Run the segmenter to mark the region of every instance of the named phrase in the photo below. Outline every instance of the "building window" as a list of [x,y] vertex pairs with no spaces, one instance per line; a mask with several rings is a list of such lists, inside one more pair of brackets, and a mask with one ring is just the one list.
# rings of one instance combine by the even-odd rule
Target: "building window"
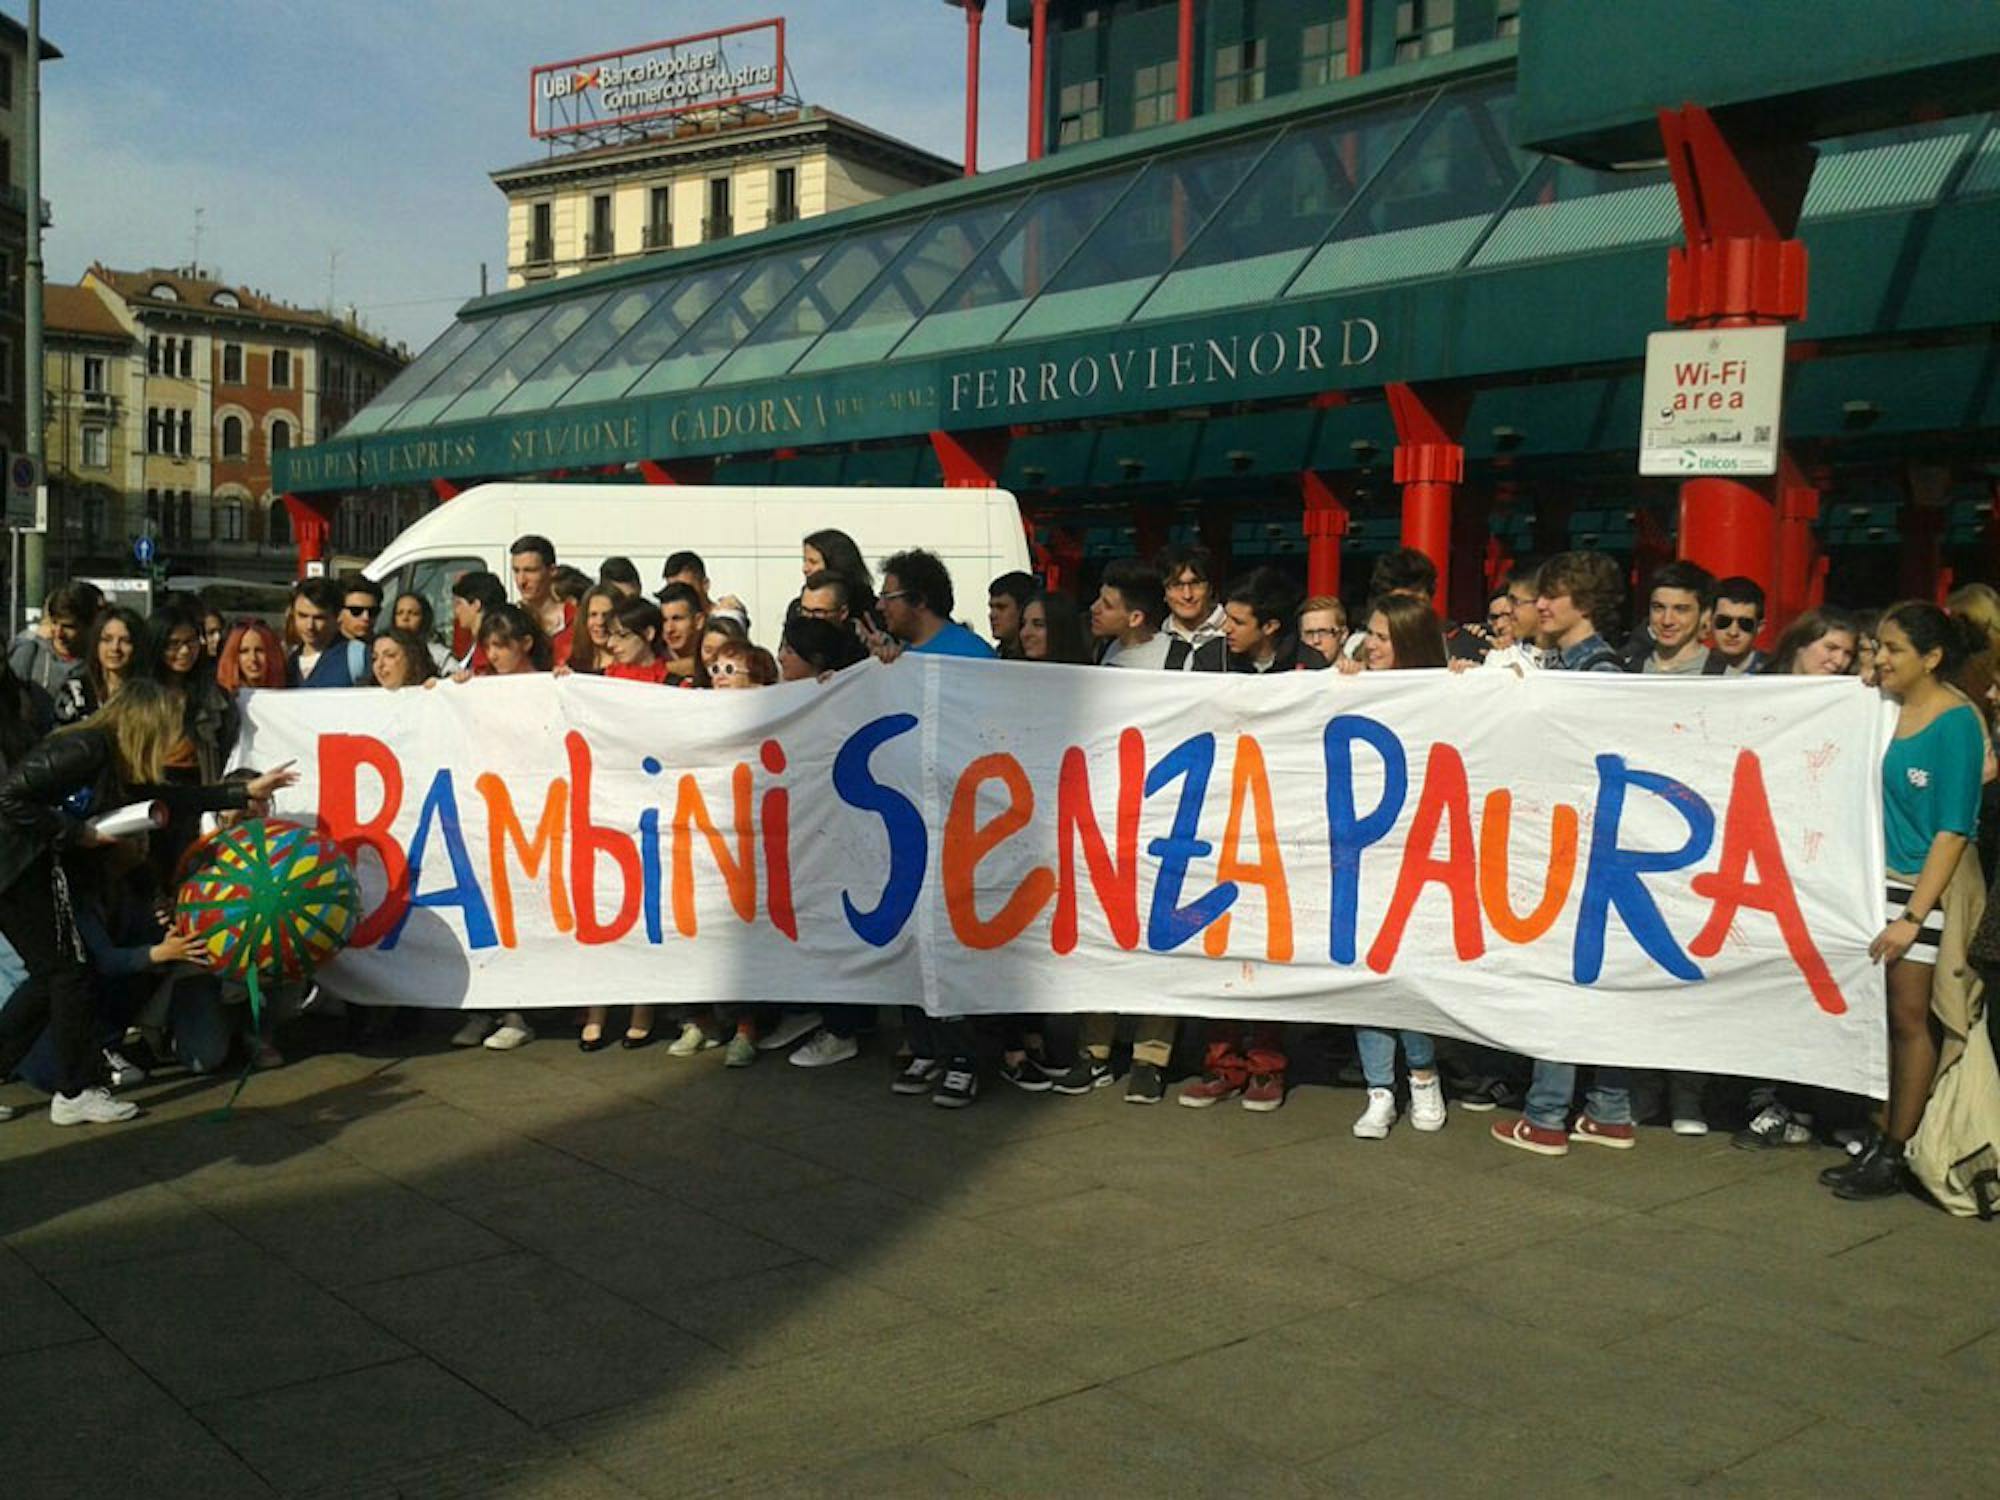
[[0,337],[0,400],[10,400],[14,393],[13,385],[14,367],[14,347],[11,339]]
[[292,442],[292,428],[288,421],[281,419],[272,422],[270,430],[270,449],[273,454],[289,450]]
[[227,309],[236,310],[241,308],[241,302],[236,293],[228,289],[217,290],[211,299],[212,305]]
[[147,535],[153,534],[159,529],[162,521],[160,497],[160,491],[156,488],[148,488],[145,493],[145,519]]
[[189,337],[178,340],[178,374],[183,379],[193,379],[193,339]]
[[0,56],[0,109],[12,109],[14,92],[14,64],[11,56]]
[[1521,0],[1496,0],[1495,17],[1495,37],[1505,37],[1519,35]]
[[162,451],[161,428],[161,413],[159,407],[148,407],[147,412],[146,453],[157,454]]
[[81,429],[81,462],[85,468],[104,469],[109,467],[108,430],[100,426],[86,426]]
[[241,384],[243,380],[243,350],[241,344],[227,343],[223,346],[222,357],[222,381],[226,384]]
[[244,425],[242,417],[231,415],[223,418],[221,425],[221,457],[226,458],[244,458]]
[[1395,61],[1402,62],[1444,54],[1452,50],[1455,0],[1400,0],[1396,10]]
[[289,547],[291,543],[290,517],[288,508],[281,497],[269,502],[266,512],[267,543],[274,547]]
[[612,197],[608,194],[595,194],[590,201],[590,225],[586,245],[586,255],[593,258],[611,257],[614,248],[613,237]]
[[215,530],[217,539],[228,542],[239,542],[243,540],[243,506],[240,500],[232,498],[220,502],[215,509]]
[[152,285],[148,294],[152,299],[167,302],[178,302],[180,298],[177,289],[170,283],[163,282]]
[[648,199],[648,215],[644,237],[644,246],[648,249],[670,248],[672,241],[671,212],[672,192],[670,186],[660,185],[650,188]]
[[1139,68],[1135,71],[1132,128],[1137,131],[1170,122],[1175,118],[1177,99],[1177,64],[1171,60]]
[[783,224],[796,221],[799,216],[797,181],[797,168],[788,166],[775,169],[773,174],[772,201],[770,220],[772,224]]
[[82,391],[87,396],[103,396],[105,392],[106,363],[103,356],[87,356],[82,359]]
[[193,517],[194,513],[192,491],[182,490],[179,499],[179,535],[184,539],[191,539],[194,534]]
[[1103,130],[1102,109],[1102,79],[1091,79],[1063,86],[1058,94],[1058,119],[1057,146],[1080,144],[1101,138]]
[[193,452],[192,429],[192,410],[182,410],[179,414],[179,438],[178,455],[184,457],[191,456]]
[[289,388],[292,383],[291,351],[283,349],[272,350],[270,384],[273,388]]
[[1309,87],[1347,76],[1349,64],[1347,46],[1347,5],[1336,5],[1330,20],[1307,25],[1303,30],[1301,44],[1301,87]]
[[161,373],[161,341],[158,335],[149,335],[147,349],[147,369],[149,374],[154,375]]
[[531,205],[531,228],[526,261],[531,264],[547,263],[553,259],[552,206],[549,202],[539,202]]
[[733,221],[731,180],[727,177],[719,177],[708,180],[708,210],[703,223],[703,242],[724,239],[733,233]]
[[1252,38],[1217,49],[1213,93],[1215,110],[1223,110],[1262,100],[1265,96],[1265,48],[1261,39]]

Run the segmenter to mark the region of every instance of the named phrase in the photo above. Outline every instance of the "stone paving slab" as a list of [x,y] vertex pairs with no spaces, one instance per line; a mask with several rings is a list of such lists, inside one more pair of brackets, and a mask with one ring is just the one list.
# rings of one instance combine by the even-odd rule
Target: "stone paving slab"
[[92,1494],[544,1500],[696,1495],[1487,1495],[1524,1484],[1551,1495],[2000,1493],[1989,1395],[2000,1374],[2000,1250],[1989,1227],[1949,1220],[1914,1200],[1842,1205],[1812,1181],[1829,1152],[1750,1153],[1645,1129],[1637,1150],[1538,1161],[1485,1140],[1489,1117],[1456,1113],[1441,1134],[1355,1141],[1358,1090],[1303,1086],[1276,1115],[1026,1095],[997,1083],[963,1112],[889,1095],[887,1054],[809,1072],[768,1053],[747,1071],[654,1049],[581,1055],[553,1016],[534,1045],[504,1056],[422,1040],[405,1051],[346,1052],[328,1021],[301,1023],[291,1066],[255,1077],[228,1120],[211,1119],[232,1082],[166,1076],[136,1091],[149,1115],[118,1129],[57,1131],[35,1114],[0,1126],[0,1495],[12,1500]]

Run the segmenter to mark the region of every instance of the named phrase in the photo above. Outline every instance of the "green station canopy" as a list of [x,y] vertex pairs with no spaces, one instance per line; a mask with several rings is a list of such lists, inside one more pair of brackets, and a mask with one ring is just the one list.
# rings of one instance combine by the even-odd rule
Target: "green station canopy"
[[[1662,171],[1606,172],[1531,153],[1515,144],[1514,43],[1508,41],[1063,153],[1058,157],[701,247],[668,252],[478,300],[331,441],[275,456],[279,488],[302,493],[441,478],[466,479],[686,457],[810,450],[945,430],[1083,424],[1298,399],[1403,380],[1503,381],[1635,364],[1663,315],[1664,245],[1680,233],[1672,188]],[[1989,115],[1969,115],[1826,141],[1803,218],[1814,261],[1811,315],[1795,336],[1833,342],[1991,325],[2000,294],[2000,138]]]

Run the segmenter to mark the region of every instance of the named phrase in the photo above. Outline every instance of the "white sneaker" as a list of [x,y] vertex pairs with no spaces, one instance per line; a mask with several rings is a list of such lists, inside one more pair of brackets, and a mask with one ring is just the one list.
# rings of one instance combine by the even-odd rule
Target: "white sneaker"
[[0,1104],[0,1122],[4,1122],[15,1117],[17,1110],[13,1105]]
[[117,1089],[136,1086],[147,1081],[148,1075],[144,1069],[133,1063],[115,1048],[104,1048],[103,1055],[109,1078],[110,1088]]
[[506,1012],[502,1018],[499,1026],[484,1039],[483,1045],[489,1050],[514,1050],[534,1040],[535,1032],[520,1012]]
[[1690,1115],[1674,1117],[1671,1125],[1672,1133],[1680,1136],[1695,1137],[1707,1136],[1710,1128],[1705,1119]]
[[1429,1080],[1421,1080],[1412,1075],[1410,1079],[1410,1102],[1409,1119],[1413,1128],[1422,1132],[1434,1132],[1443,1129],[1447,1120],[1447,1106],[1440,1079],[1434,1074]]
[[819,1012],[811,1011],[803,1013],[785,1013],[769,1033],[757,1039],[756,1046],[761,1052],[781,1049],[822,1028],[823,1018]]
[[1372,1088],[1368,1089],[1368,1104],[1366,1109],[1353,1125],[1352,1132],[1356,1137],[1364,1139],[1382,1139],[1388,1136],[1397,1116],[1394,1092],[1390,1088]]
[[469,1015],[450,1039],[451,1045],[458,1047],[474,1047],[482,1044],[495,1027],[494,1018],[484,1013],[476,1012]]
[[807,1041],[790,1054],[789,1060],[793,1065],[808,1068],[825,1066],[856,1057],[859,1051],[858,1041],[851,1037],[838,1037],[823,1027],[813,1033]]
[[72,1096],[57,1094],[51,1098],[50,1117],[52,1125],[65,1126],[86,1123],[116,1123],[131,1120],[139,1114],[139,1108],[130,1102],[115,1100],[105,1088],[87,1088]]
[[667,1048],[669,1055],[676,1057],[686,1057],[720,1045],[719,1039],[709,1036],[697,1021],[683,1021],[679,1036]]

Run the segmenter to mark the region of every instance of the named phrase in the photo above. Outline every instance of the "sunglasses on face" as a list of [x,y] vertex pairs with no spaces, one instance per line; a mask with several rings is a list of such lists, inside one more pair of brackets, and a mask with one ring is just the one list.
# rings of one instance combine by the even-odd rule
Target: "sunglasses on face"
[[343,608],[343,613],[357,617],[372,617],[380,612],[380,605],[365,605],[345,604]]
[[1758,624],[1758,617],[1753,614],[1740,615],[1728,614],[1718,612],[1713,617],[1714,627],[1718,632],[1736,629],[1754,631]]

